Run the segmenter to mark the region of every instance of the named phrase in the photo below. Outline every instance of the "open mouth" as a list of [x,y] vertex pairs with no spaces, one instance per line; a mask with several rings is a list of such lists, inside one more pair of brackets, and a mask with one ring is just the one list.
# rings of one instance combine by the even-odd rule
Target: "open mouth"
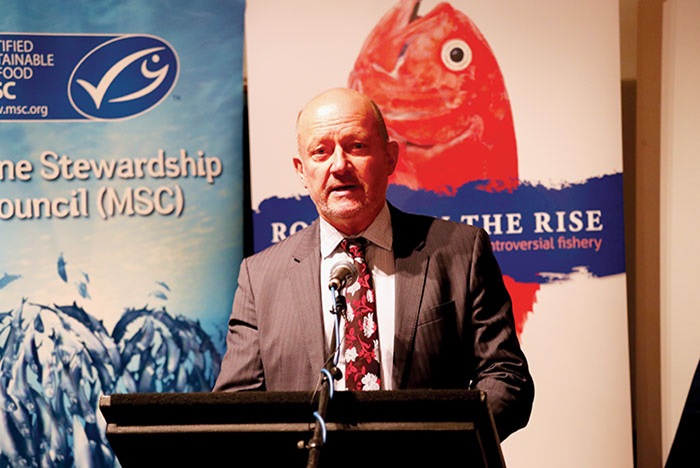
[[343,195],[351,192],[357,189],[359,186],[355,184],[347,184],[345,185],[341,185],[333,187],[328,191],[330,196],[331,195],[335,194],[338,195]]
[[358,186],[354,185],[343,185],[341,186],[334,187],[329,191],[332,192],[343,192],[352,190],[356,188]]

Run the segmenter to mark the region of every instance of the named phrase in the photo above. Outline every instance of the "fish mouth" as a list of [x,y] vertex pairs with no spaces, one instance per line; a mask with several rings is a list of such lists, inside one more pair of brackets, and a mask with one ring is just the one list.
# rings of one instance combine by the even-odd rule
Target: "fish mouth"
[[[387,29],[395,34],[400,34],[406,26],[407,26],[423,17],[419,12],[421,5],[421,0],[416,0],[413,2],[401,2],[394,7],[393,11],[386,15],[383,20],[388,27]],[[392,22],[394,23],[393,28],[390,26]],[[403,21],[399,20],[401,17]]]
[[353,83],[361,88],[362,74],[375,73],[381,75],[386,79],[392,82],[401,81],[397,73],[405,58],[407,49],[411,45],[408,36],[413,28],[420,26],[416,23],[422,22],[426,17],[420,14],[421,0],[399,1],[383,16],[379,22],[366,38],[361,51],[349,80],[352,88]]
[[414,21],[420,18],[419,12],[421,0],[417,0],[413,6],[413,8],[407,24],[409,24]]

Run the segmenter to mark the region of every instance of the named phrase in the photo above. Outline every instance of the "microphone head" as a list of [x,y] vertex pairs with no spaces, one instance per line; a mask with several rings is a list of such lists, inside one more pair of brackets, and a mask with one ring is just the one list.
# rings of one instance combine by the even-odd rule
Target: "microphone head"
[[353,262],[346,260],[334,264],[330,271],[329,289],[338,291],[343,288],[352,285],[357,279],[358,275],[358,271]]

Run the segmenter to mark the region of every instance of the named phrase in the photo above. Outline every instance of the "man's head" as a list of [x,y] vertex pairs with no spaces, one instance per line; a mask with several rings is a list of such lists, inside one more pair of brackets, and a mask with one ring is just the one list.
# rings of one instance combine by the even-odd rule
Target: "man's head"
[[321,217],[346,235],[357,234],[368,227],[384,206],[389,177],[396,167],[398,155],[398,143],[389,140],[385,124],[378,108],[367,96],[348,88],[335,88],[324,92],[312,99],[300,112],[297,121],[298,154],[294,156],[293,161],[297,173],[310,195]]

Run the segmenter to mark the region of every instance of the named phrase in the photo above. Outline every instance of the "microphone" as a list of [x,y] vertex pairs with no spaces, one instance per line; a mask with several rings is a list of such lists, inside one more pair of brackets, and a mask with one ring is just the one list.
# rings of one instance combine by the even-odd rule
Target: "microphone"
[[336,263],[331,269],[329,283],[328,285],[329,289],[338,291],[343,288],[351,285],[357,280],[358,274],[357,268],[355,266],[352,262],[346,260]]

